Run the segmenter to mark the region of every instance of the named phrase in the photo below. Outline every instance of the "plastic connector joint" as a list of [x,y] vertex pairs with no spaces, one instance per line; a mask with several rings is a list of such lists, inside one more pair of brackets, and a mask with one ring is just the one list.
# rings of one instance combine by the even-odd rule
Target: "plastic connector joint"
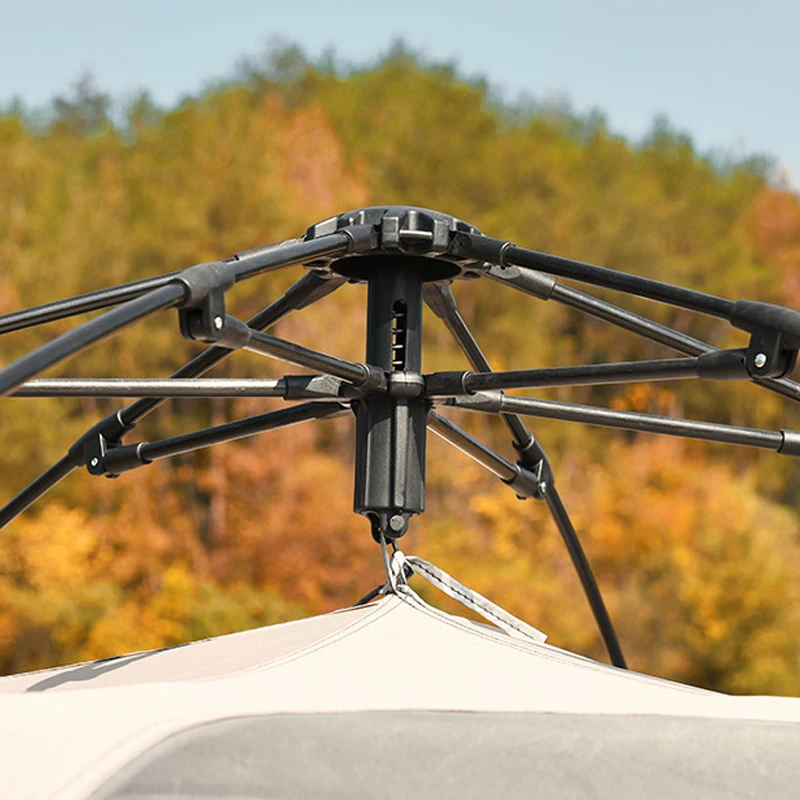
[[800,348],[800,312],[781,306],[761,302],[745,300],[738,300],[733,307],[733,311],[730,316],[730,321],[733,326],[752,333],[764,329],[779,332],[782,336],[785,345],[792,349]]
[[747,367],[747,352],[744,348],[734,350],[722,350],[700,355],[696,361],[697,374],[701,379],[732,380],[746,379],[750,376]]
[[332,397],[345,396],[349,395],[348,388],[353,389],[352,393],[357,395],[356,391],[341,379],[330,375],[288,375],[284,377],[285,385],[284,399],[289,400],[314,399],[328,399]]
[[467,384],[469,376],[476,374],[471,371],[444,371],[435,373],[425,376],[425,390],[428,397],[466,396],[474,393],[468,388]]
[[215,341],[215,345],[233,350],[240,349],[246,346],[251,341],[251,330],[246,323],[230,315],[224,316],[224,323],[219,336]]
[[387,380],[386,373],[381,369],[373,365],[361,364],[364,369],[365,373],[363,380],[356,384],[358,388],[367,393],[385,392],[387,389]]
[[514,245],[510,242],[489,237],[467,233],[457,232],[452,237],[449,248],[450,254],[461,258],[465,257],[483,261],[500,266],[505,265],[505,252]]
[[350,244],[348,248],[348,252],[353,253],[368,253],[377,250],[379,246],[379,239],[377,231],[373,225],[364,224],[342,228],[339,232],[345,234],[350,240]]
[[230,263],[222,262],[209,262],[187,268],[174,278],[175,282],[180,283],[185,289],[185,298],[183,308],[196,308],[210,293],[218,290],[225,291],[233,286],[235,281],[234,269]]
[[[123,423],[120,410],[108,416],[93,426],[70,447],[68,453],[71,463],[77,467],[86,465],[91,473],[93,469],[92,462],[97,459],[95,466],[99,466],[107,448],[119,444],[121,437],[127,432],[133,429],[136,425]],[[103,474],[101,469],[97,474]]]
[[534,472],[518,464],[515,467],[516,475],[512,479],[504,481],[517,495],[520,499],[526,499],[530,498],[541,499],[547,484],[543,484],[541,477]]
[[544,300],[550,299],[558,282],[551,276],[534,270],[512,265],[507,266],[499,265],[492,265],[486,274],[497,280],[514,286],[531,295]]
[[115,477],[124,472],[132,470],[150,463],[152,463],[142,455],[142,450],[144,443],[140,443],[115,447],[108,450],[103,461],[104,472],[110,477]]
[[235,268],[230,262],[211,262],[187,268],[173,280],[184,288],[185,298],[179,309],[180,330],[184,338],[211,343],[217,343],[224,337],[225,315],[225,291],[233,286],[235,279]]

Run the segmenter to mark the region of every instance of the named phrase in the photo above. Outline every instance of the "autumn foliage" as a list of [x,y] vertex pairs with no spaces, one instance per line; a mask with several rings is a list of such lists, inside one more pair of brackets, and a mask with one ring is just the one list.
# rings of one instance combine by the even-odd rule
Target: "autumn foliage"
[[[550,106],[506,107],[485,86],[397,51],[373,67],[341,75],[290,50],[247,64],[234,79],[165,111],[140,97],[123,121],[108,119],[108,101],[85,81],[44,118],[14,107],[0,117],[0,313],[217,258],[298,235],[311,223],[349,208],[391,202],[438,208],[521,244],[729,296],[800,305],[800,199],[770,184],[768,164],[756,159],[724,163],[699,154],[688,138],[659,122],[641,143],[612,134],[604,119]],[[113,481],[76,473],[0,534],[0,671],[11,672],[166,645],[336,608],[352,602],[381,581],[381,560],[365,521],[352,513],[353,423],[339,420],[299,426],[148,466]],[[531,424],[546,449],[634,668],[728,691],[800,693],[800,471],[792,461],[774,454],[545,422]],[[603,658],[595,628],[564,548],[542,505],[523,501],[453,449],[430,437],[427,514],[414,521],[403,548],[427,557],[548,633],[552,643]],[[669,350],[558,306],[481,281],[454,286],[461,310],[496,369],[671,356]],[[542,396],[768,428],[800,428],[790,404],[747,384],[671,383],[545,391]],[[117,404],[98,400],[8,400],[0,417],[2,502],[63,454],[69,443]],[[53,375],[166,376],[198,350],[179,337],[174,312],[154,318],[87,352]],[[348,358],[363,358],[365,290],[349,286],[278,324],[276,333]],[[260,412],[276,402],[253,400],[172,402],[141,424],[128,441],[153,439]],[[743,336],[721,322],[628,298],[626,306],[720,346],[743,346]],[[245,318],[269,303],[302,273],[300,268],[242,283],[229,294],[234,313]],[[426,316],[425,371],[466,366],[445,328]],[[75,322],[66,321],[3,337],[0,363],[6,363]],[[292,369],[254,355],[236,354],[213,374],[228,376],[278,376]],[[507,434],[493,419],[453,416],[482,440],[513,458]]]

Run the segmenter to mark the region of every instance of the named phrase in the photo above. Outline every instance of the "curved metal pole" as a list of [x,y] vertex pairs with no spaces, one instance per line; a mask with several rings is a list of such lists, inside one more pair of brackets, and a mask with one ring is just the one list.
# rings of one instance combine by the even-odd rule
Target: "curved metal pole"
[[0,335],[62,319],[119,304],[143,295],[172,281],[179,273],[173,272],[109,288],[91,292],[25,309],[0,316]]
[[70,455],[65,455],[28,485],[4,506],[0,510],[0,528],[4,527],[38,499],[71,473],[76,467]]
[[[544,497],[554,522],[564,542],[580,581],[611,663],[619,668],[628,669],[615,631],[590,564],[557,490],[546,454],[518,415],[513,413],[501,413],[502,418],[511,432],[522,465],[529,470],[536,470],[539,493],[537,497]],[[484,373],[491,373],[490,364],[459,312],[455,298],[449,287],[431,285],[425,289],[425,299],[431,309],[441,318],[464,352],[473,368]],[[516,480],[513,471],[518,468],[502,459],[481,446],[484,454],[491,462],[483,464],[510,485]],[[441,437],[446,431],[433,428]],[[431,413],[428,418],[445,419]],[[467,455],[476,458],[474,454],[467,451]]]
[[157,311],[174,305],[182,300],[185,294],[184,287],[178,284],[168,284],[130,301],[87,322],[39,347],[0,370],[0,397],[8,394],[27,380],[133,323]]
[[627,664],[623,654],[613,625],[591,567],[555,484],[551,484],[544,492],[544,498],[563,540],[578,576],[599,629],[611,663],[620,668],[627,669]]

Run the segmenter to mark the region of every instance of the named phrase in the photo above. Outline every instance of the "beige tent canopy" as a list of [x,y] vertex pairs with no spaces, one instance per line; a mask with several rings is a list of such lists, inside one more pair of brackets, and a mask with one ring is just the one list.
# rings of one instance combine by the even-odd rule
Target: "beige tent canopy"
[[610,667],[547,645],[513,638],[500,630],[435,610],[406,586],[371,603],[315,618],[229,635],[181,646],[0,679],[0,796],[12,798],[315,798],[660,797],[795,797],[800,780],[800,699],[726,696]]

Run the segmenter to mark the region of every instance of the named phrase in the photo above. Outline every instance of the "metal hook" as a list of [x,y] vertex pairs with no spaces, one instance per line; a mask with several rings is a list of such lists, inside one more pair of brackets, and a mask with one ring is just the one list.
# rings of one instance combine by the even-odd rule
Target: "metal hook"
[[392,544],[394,552],[390,555],[389,548],[389,544],[385,536],[381,533],[381,548],[385,570],[387,577],[387,583],[384,589],[396,594],[399,587],[407,585],[406,564],[405,557],[402,551],[397,548],[393,541]]
[[389,552],[387,540],[382,531],[380,537],[380,543],[384,566],[387,578],[387,583],[384,589],[389,589],[392,593],[396,593],[397,585],[395,575],[392,568],[392,558]]

